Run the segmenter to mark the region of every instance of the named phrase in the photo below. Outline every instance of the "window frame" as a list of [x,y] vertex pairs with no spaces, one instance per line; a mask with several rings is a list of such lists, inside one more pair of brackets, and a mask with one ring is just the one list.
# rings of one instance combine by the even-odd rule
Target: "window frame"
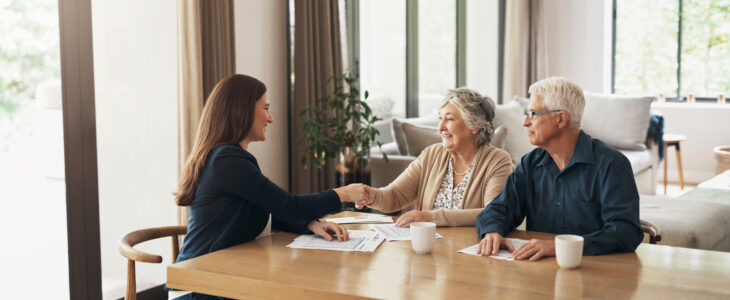
[[[681,80],[682,60],[682,42],[683,32],[682,28],[683,22],[683,0],[678,0],[678,21],[677,28],[678,32],[677,41],[677,69],[676,73],[677,85],[676,93],[671,97],[665,97],[667,102],[687,102],[688,95],[682,95],[681,92],[682,84]],[[615,94],[616,60],[616,39],[617,31],[616,33],[617,13],[617,0],[612,0],[612,30],[611,61],[611,93]],[[706,97],[695,97],[695,102],[716,102],[718,98]]]
[[[405,0],[406,8],[406,76],[405,80],[406,118],[419,117],[418,96],[418,49],[418,0]],[[356,86],[360,86],[360,60],[359,47],[360,43],[359,10],[359,0],[345,0],[347,23],[348,62],[356,81]],[[466,51],[467,36],[466,32],[467,28],[466,16],[467,12],[467,0],[456,0],[456,48],[454,60],[456,68],[454,88],[466,85],[466,68],[467,64]],[[498,0],[499,17],[498,24],[498,55],[497,98],[500,105],[502,100],[504,41],[505,15],[506,0]]]

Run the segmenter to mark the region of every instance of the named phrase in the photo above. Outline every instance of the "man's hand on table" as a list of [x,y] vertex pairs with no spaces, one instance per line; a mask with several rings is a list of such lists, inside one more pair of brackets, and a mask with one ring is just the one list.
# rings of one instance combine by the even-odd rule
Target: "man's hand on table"
[[480,242],[477,252],[477,254],[484,256],[488,256],[492,255],[497,254],[502,246],[511,252],[514,252],[514,248],[512,244],[506,239],[496,232],[492,232],[490,233],[486,233],[483,238]]
[[545,240],[531,239],[530,241],[524,244],[514,251],[512,255],[514,259],[519,260],[529,259],[530,261],[534,261],[538,260],[543,257],[555,256],[555,244],[554,240]]
[[498,253],[500,248],[504,248],[511,252],[514,259],[519,260],[529,259],[531,261],[536,261],[543,257],[555,256],[555,244],[553,240],[544,240],[532,239],[528,242],[515,249],[509,241],[498,233],[494,232],[484,234],[484,238],[480,242],[477,253],[483,256],[490,256]]

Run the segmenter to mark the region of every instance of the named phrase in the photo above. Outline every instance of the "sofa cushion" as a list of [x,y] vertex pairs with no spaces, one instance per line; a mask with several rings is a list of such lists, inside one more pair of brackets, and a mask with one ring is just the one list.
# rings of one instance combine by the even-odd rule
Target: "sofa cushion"
[[418,156],[421,152],[425,148],[436,143],[440,143],[442,140],[438,132],[438,127],[417,125],[407,122],[402,124],[402,128],[405,135],[407,147],[407,155],[412,156]]
[[646,149],[645,141],[646,139],[650,116],[650,105],[654,98],[647,96],[625,96],[605,95],[585,92],[586,101],[582,121],[582,129],[594,138],[599,139],[608,145],[618,149],[635,150],[642,150]]
[[658,244],[665,245],[721,251],[730,251],[730,206],[713,202],[701,201],[654,196],[641,195],[640,206],[640,218],[656,225],[660,230],[663,239]]
[[627,157],[631,164],[632,169],[634,174],[636,174],[652,166],[652,159],[650,151],[646,150],[638,150],[640,151],[632,150],[618,150]]
[[[441,136],[438,132],[437,127],[416,125],[408,123],[403,123],[402,125],[404,133],[406,137],[408,152],[409,150],[408,156],[417,156],[427,147],[434,144],[442,142]],[[490,145],[503,149],[504,145],[504,140],[509,130],[502,126],[499,126],[495,131],[490,142]]]
[[507,134],[504,141],[504,150],[508,152],[511,157],[512,161],[515,166],[520,163],[522,156],[533,150],[536,147],[530,143],[526,131],[522,125],[523,123],[523,108],[517,101],[511,101],[505,104],[496,106],[496,109],[494,122],[495,126],[504,126],[507,130]]
[[504,149],[505,139],[508,133],[508,129],[506,127],[502,126],[498,126],[495,130],[489,144],[495,147],[502,149]]
[[394,155],[399,155],[398,149],[396,143],[394,142],[390,142],[388,143],[384,143],[380,148],[376,146],[371,147],[370,153],[371,157],[378,157],[378,156],[382,157],[382,153],[384,153],[389,156]]
[[392,121],[392,134],[395,141],[397,145],[398,149],[400,155],[407,155],[409,152],[407,148],[407,143],[405,135],[403,131],[402,123],[408,123],[416,125],[422,125],[436,127],[438,123],[438,117],[437,113],[433,113],[422,117],[416,118],[403,119],[393,118]]

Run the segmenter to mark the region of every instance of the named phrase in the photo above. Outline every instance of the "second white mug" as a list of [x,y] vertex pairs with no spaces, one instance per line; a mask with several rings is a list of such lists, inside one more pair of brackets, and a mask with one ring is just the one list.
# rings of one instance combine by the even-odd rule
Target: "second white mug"
[[557,263],[561,268],[570,269],[578,267],[580,265],[582,258],[584,238],[581,236],[576,235],[565,234],[555,236],[555,248]]
[[415,222],[410,224],[410,231],[412,247],[417,254],[425,254],[430,253],[433,248],[435,242],[436,224],[432,222]]

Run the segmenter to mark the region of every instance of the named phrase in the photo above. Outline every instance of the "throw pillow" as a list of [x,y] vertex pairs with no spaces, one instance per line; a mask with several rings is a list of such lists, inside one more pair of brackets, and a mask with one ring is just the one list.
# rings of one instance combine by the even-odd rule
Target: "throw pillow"
[[495,130],[490,142],[490,146],[491,145],[498,148],[504,149],[505,139],[506,136],[508,132],[507,128],[503,126],[498,126]]
[[647,137],[650,115],[650,107],[654,97],[646,96],[622,96],[598,94],[585,92],[586,103],[582,119],[582,128],[586,133],[610,146],[618,149],[633,150],[642,150],[646,149],[645,141]]
[[523,113],[523,107],[515,101],[510,101],[508,103],[496,106],[495,117],[494,122],[495,126],[503,126],[508,130],[504,142],[504,150],[508,152],[511,157],[512,161],[515,166],[519,165],[522,157],[529,152],[533,150],[536,147],[530,143],[525,129],[522,125],[524,120]]
[[440,143],[442,140],[437,127],[417,125],[410,123],[403,123],[402,126],[405,137],[407,143],[408,155],[413,156],[417,156],[427,147],[436,143]]
[[433,113],[423,117],[415,118],[402,119],[394,118],[392,120],[392,134],[397,146],[400,155],[406,155],[409,153],[406,138],[404,133],[402,124],[407,123],[418,125],[431,126],[436,127],[438,123],[438,117],[437,113]]

